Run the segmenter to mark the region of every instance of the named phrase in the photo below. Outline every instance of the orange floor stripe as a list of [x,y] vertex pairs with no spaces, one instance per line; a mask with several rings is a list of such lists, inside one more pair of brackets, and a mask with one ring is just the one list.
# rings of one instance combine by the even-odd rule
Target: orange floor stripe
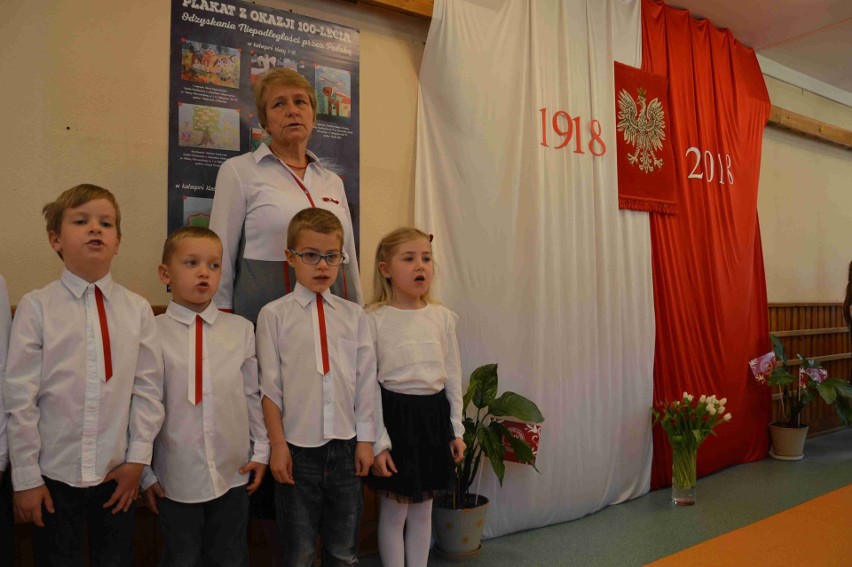
[[781,566],[812,566],[827,567],[852,565],[852,538],[849,534],[849,519],[852,514],[852,484],[844,487],[757,522],[673,554],[649,564],[654,567],[664,567]]

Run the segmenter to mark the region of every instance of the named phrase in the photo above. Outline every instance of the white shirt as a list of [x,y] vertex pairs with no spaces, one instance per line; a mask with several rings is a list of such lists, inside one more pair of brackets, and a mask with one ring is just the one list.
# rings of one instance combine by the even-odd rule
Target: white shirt
[[285,435],[288,442],[301,447],[318,447],[333,439],[349,439],[357,435],[357,441],[375,442],[375,423],[374,408],[378,394],[375,356],[366,314],[359,305],[339,298],[327,291],[323,294],[330,370],[324,377],[317,370],[313,326],[316,294],[298,283],[294,292],[268,304],[260,312],[257,328],[257,345],[262,395],[274,402],[281,412]]
[[2,276],[0,276],[0,472],[5,471],[8,465],[8,448],[6,432],[8,417],[5,411],[5,408],[2,384],[4,380],[4,372],[6,360],[11,322],[11,312],[6,283]]
[[[255,352],[254,330],[250,322],[240,316],[219,312],[212,302],[204,312],[198,314],[171,301],[165,314],[155,317],[164,357],[164,398],[166,417],[155,443],[152,467],[146,469],[142,482],[143,490],[159,481],[169,499],[186,503],[206,502],[221,496],[234,487],[245,485],[248,481],[248,474],[240,474],[239,469],[250,460],[267,465],[269,458],[269,445],[261,407]],[[189,374],[194,376],[195,326],[196,314],[203,319],[202,360],[202,396],[200,404],[194,405],[188,400]]]
[[[226,160],[219,169],[210,221],[210,229],[216,232],[223,243],[222,277],[214,301],[220,309],[231,309],[233,305],[234,271],[239,253],[241,239],[244,239],[242,255],[246,259],[284,262],[288,225],[296,213],[312,205],[294,179],[292,170],[274,155],[264,143],[255,151]],[[347,198],[340,177],[322,166],[314,153],[307,151],[311,160],[301,182],[310,191],[314,206],[332,211],[343,224],[344,239],[343,250],[349,258],[350,274],[359,274],[352,224]],[[348,283],[354,290],[354,296],[350,290],[350,298],[359,304],[363,302],[360,278],[354,276]]]
[[[378,382],[385,388],[393,392],[411,395],[430,395],[444,390],[450,405],[450,417],[455,437],[463,437],[462,411],[461,372],[458,345],[455,329],[458,316],[441,305],[429,304],[425,308],[414,310],[403,310],[386,305],[369,312],[368,316],[377,354]],[[378,440],[374,446],[375,454],[392,447],[384,427],[380,423],[377,434]]]
[[[141,297],[113,282],[109,274],[91,285],[65,269],[59,280],[26,295],[20,301],[12,326],[4,389],[6,409],[9,415],[8,434],[14,490],[19,491],[43,485],[42,475],[75,487],[86,487],[100,484],[108,472],[126,462],[149,464],[155,439],[163,420],[162,357],[151,306]],[[102,290],[111,343],[113,377],[104,383],[101,337],[93,285]]]

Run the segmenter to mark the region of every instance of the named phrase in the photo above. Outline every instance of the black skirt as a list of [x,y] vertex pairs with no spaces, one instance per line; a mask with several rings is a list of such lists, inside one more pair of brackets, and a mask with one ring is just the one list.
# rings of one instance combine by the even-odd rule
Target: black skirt
[[381,388],[384,420],[392,445],[390,453],[398,472],[389,477],[368,477],[368,483],[371,487],[404,501],[419,502],[432,497],[436,491],[442,491],[451,488],[455,474],[449,442],[455,438],[450,419],[450,406],[444,391],[429,395],[411,395],[397,393]]

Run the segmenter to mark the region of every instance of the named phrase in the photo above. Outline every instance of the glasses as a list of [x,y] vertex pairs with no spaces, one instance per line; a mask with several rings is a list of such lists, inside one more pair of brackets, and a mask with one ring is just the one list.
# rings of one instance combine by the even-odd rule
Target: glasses
[[293,254],[299,256],[304,263],[308,265],[318,265],[323,258],[329,266],[336,266],[342,263],[346,263],[346,256],[342,253],[336,253],[322,254],[315,252],[299,252],[292,249],[288,250]]

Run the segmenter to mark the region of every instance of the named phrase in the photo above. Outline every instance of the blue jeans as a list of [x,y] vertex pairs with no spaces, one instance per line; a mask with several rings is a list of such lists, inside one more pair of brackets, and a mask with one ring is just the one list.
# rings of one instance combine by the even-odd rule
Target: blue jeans
[[315,557],[317,536],[321,536],[323,549],[323,567],[358,565],[357,552],[359,527],[363,506],[361,479],[355,475],[354,458],[356,442],[354,438],[349,440],[333,440],[320,447],[304,448],[288,444],[292,456],[294,485],[275,483],[275,501],[277,518],[283,550],[283,560],[285,567],[312,567]]

